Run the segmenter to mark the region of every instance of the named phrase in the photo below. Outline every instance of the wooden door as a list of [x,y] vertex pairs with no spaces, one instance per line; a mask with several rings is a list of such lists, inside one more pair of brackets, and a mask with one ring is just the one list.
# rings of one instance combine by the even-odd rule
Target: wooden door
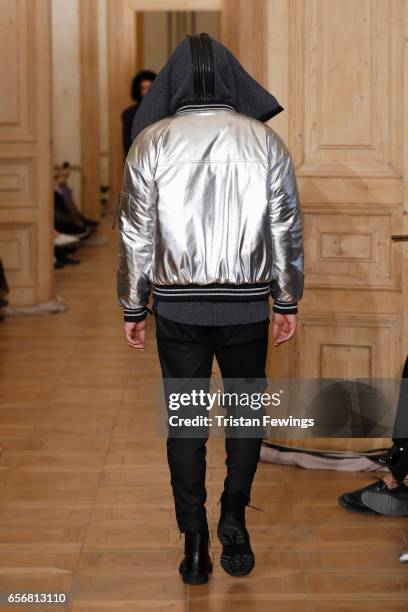
[[[304,219],[306,292],[300,308],[298,333],[294,342],[269,352],[269,376],[302,378],[331,377],[399,378],[408,347],[407,305],[407,243],[392,241],[392,234],[408,234],[408,53],[408,2],[404,0],[256,0],[246,20],[239,18],[251,8],[241,0],[224,0],[224,9],[227,37],[235,42],[246,66],[253,71],[263,66],[262,78],[267,88],[275,94],[286,110],[270,123],[287,142],[295,161]],[[307,446],[337,448],[364,448],[384,445],[384,440],[322,440],[307,440]],[[250,28],[264,41],[258,59],[250,55],[244,42]]]
[[[293,52],[296,68],[291,94],[293,125],[290,137],[296,163],[304,214],[306,265],[306,294],[300,318],[292,372],[299,377],[338,377],[387,378],[399,377],[408,348],[406,317],[406,275],[404,271],[407,254],[402,243],[392,242],[392,234],[406,233],[408,200],[402,191],[406,174],[407,97],[402,76],[407,73],[404,39],[408,4],[403,0],[348,0],[344,2],[308,0],[301,3],[291,3]],[[381,446],[384,440],[347,441],[348,448],[363,448]],[[344,442],[338,440],[330,446],[344,446]],[[328,446],[323,439],[318,446]]]
[[49,0],[2,0],[0,4],[0,71],[1,77],[0,100],[0,256],[3,261],[11,290],[10,299],[14,304],[31,304],[51,298],[53,277],[53,258],[52,235],[53,220],[51,200],[52,191],[50,112],[50,7]]

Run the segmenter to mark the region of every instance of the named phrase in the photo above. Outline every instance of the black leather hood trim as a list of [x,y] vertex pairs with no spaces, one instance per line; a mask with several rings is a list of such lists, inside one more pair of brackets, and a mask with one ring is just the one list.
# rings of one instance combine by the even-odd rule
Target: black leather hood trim
[[192,58],[193,68],[194,95],[200,100],[211,100],[215,99],[215,77],[214,56],[210,37],[205,33],[199,33],[201,34],[188,36]]

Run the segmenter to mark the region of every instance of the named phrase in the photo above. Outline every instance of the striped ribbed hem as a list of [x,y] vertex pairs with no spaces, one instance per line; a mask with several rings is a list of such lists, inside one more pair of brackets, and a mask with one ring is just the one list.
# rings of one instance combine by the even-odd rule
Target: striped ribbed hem
[[284,314],[297,314],[298,310],[298,306],[297,302],[291,303],[280,302],[275,300],[273,306],[273,311],[277,313]]
[[239,302],[268,300],[270,291],[269,285],[264,283],[260,284],[242,284],[238,285],[226,284],[219,284],[199,285],[195,284],[181,285],[154,285],[152,292],[157,301],[209,301],[232,302]]
[[200,110],[226,110],[237,111],[233,106],[226,103],[218,102],[210,102],[206,103],[204,102],[202,103],[190,104],[188,103],[184,105],[177,109],[176,114]]
[[142,321],[146,318],[147,314],[147,309],[144,307],[140,308],[134,309],[127,308],[123,308],[124,321],[127,322],[137,322]]

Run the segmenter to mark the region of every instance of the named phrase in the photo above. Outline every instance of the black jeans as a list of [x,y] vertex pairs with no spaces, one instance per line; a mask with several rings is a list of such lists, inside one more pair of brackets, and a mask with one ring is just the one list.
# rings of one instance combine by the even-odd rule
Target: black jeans
[[[158,351],[163,377],[171,379],[182,378],[210,379],[214,355],[218,362],[223,378],[251,378],[262,379],[266,377],[265,371],[268,342],[269,319],[256,323],[241,325],[213,327],[184,325],[156,315],[156,330]],[[193,438],[185,438],[169,437],[167,441],[167,451],[178,526],[181,532],[204,530],[207,525],[205,506],[206,496],[205,480],[206,468],[206,445],[207,437]],[[249,503],[251,488],[259,460],[262,438],[225,438],[227,475],[224,484],[224,490],[230,493],[241,493]]]

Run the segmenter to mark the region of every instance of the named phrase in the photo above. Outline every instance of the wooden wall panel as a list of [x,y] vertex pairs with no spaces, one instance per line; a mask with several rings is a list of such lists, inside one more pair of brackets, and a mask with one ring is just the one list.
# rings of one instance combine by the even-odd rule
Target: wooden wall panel
[[[267,10],[268,54],[266,61],[269,88],[276,73],[280,83],[286,70],[288,86],[275,92],[288,114],[283,135],[292,153],[295,162],[303,213],[305,244],[305,293],[298,317],[301,326],[306,317],[326,315],[336,333],[341,336],[344,317],[354,317],[358,324],[352,326],[350,333],[356,335],[374,320],[395,316],[396,334],[389,349],[393,353],[384,363],[384,376],[399,376],[408,347],[402,339],[408,340],[404,318],[406,287],[404,245],[392,242],[392,234],[402,233],[407,225],[407,203],[403,196],[406,151],[402,138],[407,109],[402,76],[406,71],[404,48],[406,36],[407,1],[349,0],[339,3],[334,0],[286,0],[278,11]],[[282,361],[271,351],[270,374],[276,366],[280,375],[301,371],[300,362],[308,361],[310,337],[321,333],[313,327],[308,337],[300,333],[291,347],[282,352]],[[329,365],[338,363],[340,377],[343,349],[338,345],[339,360],[333,359],[334,348],[319,352],[316,358],[322,360],[315,372],[327,372]],[[363,351],[354,351],[353,364],[361,355],[361,371],[366,371]],[[384,349],[379,341],[372,344],[375,360]],[[281,41],[286,31],[287,49]],[[271,126],[277,129],[278,124],[271,120]]]
[[24,159],[22,157],[17,160],[4,158],[1,160],[0,171],[0,208],[8,208],[12,201],[25,207],[35,207],[36,203],[35,182],[35,175],[36,167],[35,160],[31,158]]
[[0,256],[5,264],[6,273],[11,290],[10,298],[13,303],[30,304],[47,300],[52,295],[53,266],[52,229],[53,225],[50,148],[50,5],[48,0],[3,0],[0,5],[0,68],[2,76],[2,86],[0,90]]
[[100,203],[101,196],[100,189],[100,157],[99,97],[98,42],[98,0],[80,0],[80,40],[81,100],[81,171],[82,183],[81,187],[82,209],[87,216],[96,219],[100,217],[101,208]]
[[2,255],[3,264],[8,272],[8,276],[12,275],[14,283],[23,286],[35,286],[35,274],[34,261],[32,255],[35,248],[35,225],[26,225],[20,224],[13,228],[7,229],[7,227],[0,228],[0,251]]
[[35,8],[34,3],[25,2],[21,0],[11,1],[2,1],[1,8],[0,37],[0,72],[2,76],[2,86],[0,90],[0,142],[31,141],[35,139],[35,126],[33,100],[35,93],[35,85],[30,70],[31,63],[35,52],[35,35],[30,26],[34,18]]
[[[297,89],[302,81],[296,120],[302,139],[298,140],[298,175],[321,176],[401,176],[402,159],[401,123],[403,110],[401,104],[403,63],[402,1],[348,0],[340,3],[333,0],[306,0],[302,3],[292,2],[294,54],[299,64]],[[347,28],[340,27],[347,22]]]
[[267,0],[253,0],[249,2],[246,0],[223,0],[221,18],[221,30],[222,42],[235,54],[246,69],[262,84],[265,80],[265,59],[266,37],[266,24],[265,17]]
[[307,205],[304,209],[304,243],[307,256],[305,264],[305,272],[308,288],[341,288],[350,289],[363,288],[370,291],[388,289],[398,290],[400,286],[400,269],[395,252],[391,245],[390,236],[398,230],[398,209],[393,206],[374,206],[358,207],[354,205],[344,206],[334,205],[329,208],[327,206]]
[[[324,315],[303,315],[299,322],[297,350],[300,352],[295,371],[298,378],[336,378],[387,378],[391,369],[397,367],[395,353],[391,350],[384,350],[384,347],[391,347],[397,344],[400,331],[400,318],[396,315],[336,314],[336,325],[333,325],[333,318],[330,313]],[[304,360],[304,347],[307,347],[308,358]]]

